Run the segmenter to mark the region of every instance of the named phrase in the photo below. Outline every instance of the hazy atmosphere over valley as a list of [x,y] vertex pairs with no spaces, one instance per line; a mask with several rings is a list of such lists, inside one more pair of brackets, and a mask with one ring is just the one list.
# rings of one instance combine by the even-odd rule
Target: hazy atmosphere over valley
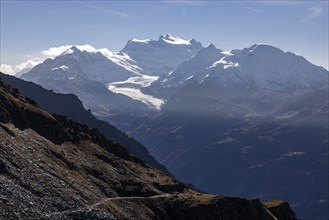
[[264,1],[177,1],[13,1],[1,0],[0,39],[0,219],[267,219],[279,220],[301,219],[324,220],[329,218],[329,102],[328,1]]

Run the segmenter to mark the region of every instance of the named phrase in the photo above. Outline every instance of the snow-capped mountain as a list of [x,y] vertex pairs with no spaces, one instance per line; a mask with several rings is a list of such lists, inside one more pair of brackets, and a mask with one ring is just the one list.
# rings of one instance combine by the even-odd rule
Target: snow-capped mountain
[[[82,82],[93,81],[101,83],[109,90],[114,93],[123,95],[135,100],[151,109],[160,109],[164,102],[161,98],[156,98],[149,94],[143,94],[142,89],[158,79],[158,76],[152,76],[171,71],[183,61],[189,58],[202,48],[201,44],[193,40],[184,40],[178,37],[168,34],[166,35],[161,35],[158,40],[140,40],[134,39],[130,40],[121,52],[112,52],[106,49],[96,49],[91,46],[73,46],[65,51],[60,55],[52,59],[48,59],[41,64],[36,66],[26,73],[23,74],[20,78],[40,84],[49,89],[52,89],[58,92],[72,92],[77,94],[85,103],[90,103],[90,96],[83,94],[83,88],[77,90],[77,84],[81,85]],[[161,69],[161,72],[153,71],[154,67]],[[85,107],[91,106],[89,104]],[[71,84],[76,86],[70,86]]]
[[212,43],[207,47],[202,49],[192,57],[185,61],[180,65],[173,71],[167,74],[161,75],[157,81],[153,82],[148,90],[151,91],[155,91],[156,95],[163,98],[167,98],[177,90],[175,89],[185,82],[199,74],[214,63],[224,57],[225,52],[221,50],[216,48]]
[[[311,88],[315,88],[327,85],[328,81],[328,71],[321,67],[315,66],[302,57],[289,52],[284,52],[278,48],[269,45],[261,44],[257,44],[240,51],[236,50],[216,62],[201,74],[203,75],[198,77],[199,79],[212,81],[216,79],[222,86],[227,87],[231,85],[242,84],[246,85],[247,81],[259,89],[265,89],[277,91],[301,89]],[[210,79],[204,79],[208,77]]]
[[192,81],[197,81],[202,84],[212,84],[216,83],[218,87],[227,88],[237,88],[238,87],[264,89],[276,91],[293,91],[297,89],[316,88],[328,85],[328,71],[321,67],[315,66],[302,57],[289,52],[284,52],[278,48],[269,45],[261,44],[257,44],[242,50],[235,50],[223,52],[212,47],[203,49],[193,57],[179,66],[173,73],[165,77],[161,77],[152,85],[157,85],[164,89],[170,87],[181,87]]
[[28,72],[22,75],[21,78],[28,81],[31,81],[44,87],[44,88],[51,89],[59,93],[72,93],[78,96],[83,102],[85,107],[94,111],[112,111],[114,108],[117,111],[132,109],[136,110],[138,108],[140,109],[149,108],[141,102],[133,100],[126,96],[120,94],[116,94],[108,90],[107,84],[116,81],[126,80],[131,77],[142,76],[138,67],[134,65],[134,61],[129,58],[126,54],[121,53],[113,53],[107,50],[99,51],[87,51],[82,49],[77,46],[73,46],[58,56],[53,59],[47,59],[42,63],[34,67]]
[[58,56],[53,59],[48,59],[41,64],[36,66],[30,71],[22,75],[21,78],[35,82],[44,83],[49,80],[72,80],[78,77],[87,78],[102,82],[105,84],[108,83],[127,79],[130,77],[141,75],[142,70],[135,65],[133,60],[131,60],[125,53],[114,53],[107,50],[93,52],[82,50],[75,46],[73,46]]
[[174,70],[177,66],[197,53],[202,47],[201,43],[193,39],[189,40],[185,40],[173,35],[167,34],[165,35],[161,35],[158,40],[147,39],[145,40],[132,39],[128,41],[126,45],[121,51],[127,54],[134,60],[137,62],[138,66],[142,68],[148,75],[159,76],[170,72]]

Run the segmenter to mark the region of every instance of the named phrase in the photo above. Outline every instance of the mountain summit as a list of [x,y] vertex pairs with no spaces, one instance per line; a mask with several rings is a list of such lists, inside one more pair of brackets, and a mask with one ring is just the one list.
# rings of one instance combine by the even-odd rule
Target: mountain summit
[[126,45],[122,50],[124,52],[129,55],[132,59],[136,61],[141,68],[149,75],[153,75],[158,76],[168,73],[176,68],[180,63],[196,54],[202,47],[201,43],[194,40],[185,40],[176,36],[169,34],[161,35],[158,40],[150,40],[152,39],[142,40],[132,39],[128,41]]
[[192,43],[192,40],[185,40],[179,37],[169,34],[164,34],[166,35],[162,35],[159,37],[159,41],[161,41],[165,42],[169,44],[182,45],[190,45],[194,42],[195,42],[194,38]]

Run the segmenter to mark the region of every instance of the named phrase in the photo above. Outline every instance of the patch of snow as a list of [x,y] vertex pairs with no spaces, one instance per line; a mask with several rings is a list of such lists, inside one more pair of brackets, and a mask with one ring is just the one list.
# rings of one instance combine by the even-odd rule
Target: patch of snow
[[229,51],[222,51],[221,53],[226,56],[232,56],[233,54],[231,50]]
[[239,67],[239,63],[234,63],[230,62],[229,64],[225,64],[223,67],[224,69],[232,67]]
[[290,157],[301,156],[305,154],[305,152],[289,152],[285,154],[278,158],[277,160],[283,160]]
[[228,65],[224,65],[223,67],[224,69],[234,66],[230,64],[229,64]]
[[109,90],[113,92],[118,94],[122,94],[127,96],[135,100],[141,101],[150,107],[155,109],[160,110],[162,105],[164,104],[164,101],[161,99],[156,98],[150,95],[143,94],[139,89],[133,88],[119,88],[113,85],[109,84],[108,87]]
[[85,51],[91,53],[95,53],[99,50],[96,50],[96,48],[90,45],[86,44],[84,45],[77,45],[76,47],[81,51]]
[[112,52],[105,48],[103,48],[103,49],[96,50],[102,53],[102,54],[113,62],[129,71],[136,73],[138,75],[142,76],[141,72],[143,72],[143,69],[142,69],[136,65],[136,61],[135,61],[129,57],[126,53],[120,52]]
[[55,70],[62,69],[64,71],[69,70],[69,67],[68,67],[64,65],[62,65],[62,66],[50,69],[53,71]]
[[188,80],[194,77],[195,76],[190,76],[186,78],[183,82]]
[[136,39],[134,38],[130,40],[133,42],[144,43],[148,43],[153,40],[149,39],[144,39],[140,40],[142,39]]
[[222,58],[219,60],[213,63],[212,65],[207,68],[207,69],[216,67],[217,65],[222,64],[226,65],[230,63],[224,60],[226,58],[224,57]]
[[161,36],[161,39],[165,42],[170,44],[181,45],[191,45],[190,41],[189,40],[185,40],[176,36],[168,34],[164,35],[166,36]]
[[231,67],[238,67],[239,65],[239,63],[233,63],[235,62],[225,60],[225,58],[227,58],[226,56],[222,58],[218,61],[217,61],[207,68],[208,69],[213,68],[222,64],[224,69]]

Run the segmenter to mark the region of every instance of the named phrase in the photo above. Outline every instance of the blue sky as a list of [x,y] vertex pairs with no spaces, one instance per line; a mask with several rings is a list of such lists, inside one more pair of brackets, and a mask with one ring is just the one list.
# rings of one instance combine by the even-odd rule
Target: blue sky
[[225,50],[246,48],[256,43],[266,43],[297,54],[302,55],[314,64],[323,66],[328,69],[328,1],[270,1],[266,0],[250,1],[5,1],[1,0],[1,65],[5,64],[9,67],[18,70],[17,66],[29,60],[38,61],[45,59],[46,55],[40,52],[52,47],[58,47],[64,45],[72,45],[89,44],[97,48],[107,48],[112,51],[118,51],[123,48],[127,40],[134,38],[144,39],[149,38],[156,39],[162,34],[170,33],[185,39],[194,38],[205,46],[212,42],[217,48]]

